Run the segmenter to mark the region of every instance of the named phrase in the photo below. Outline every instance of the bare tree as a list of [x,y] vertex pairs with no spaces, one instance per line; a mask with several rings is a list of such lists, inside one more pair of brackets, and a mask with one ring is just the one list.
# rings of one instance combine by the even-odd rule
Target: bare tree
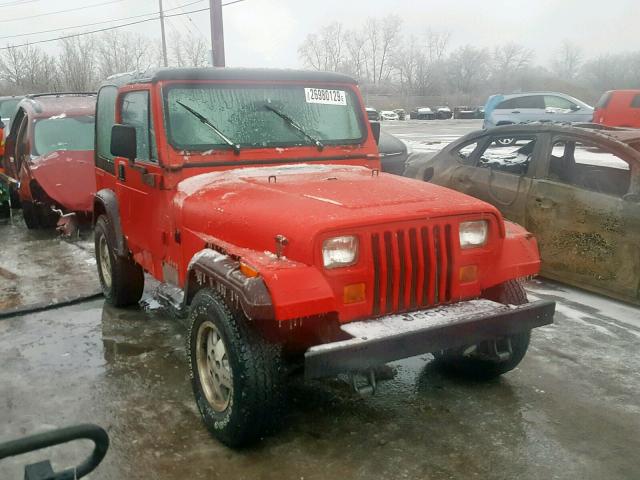
[[204,67],[209,64],[208,53],[209,51],[207,43],[200,37],[191,34],[184,36],[177,32],[172,38],[170,43],[171,47],[171,64],[180,67]]
[[582,49],[577,45],[567,40],[564,40],[553,61],[552,66],[557,76],[561,79],[569,80],[570,81],[575,79],[583,60]]
[[368,18],[365,23],[366,43],[367,72],[370,79],[374,84],[379,84],[384,81],[388,80],[392,71],[392,63],[389,58],[398,40],[401,31],[402,21],[397,15],[392,15],[385,18],[381,21],[375,18]]
[[15,88],[13,89],[23,93],[31,93],[48,90],[54,90],[59,87],[58,74],[55,60],[50,56],[45,54],[37,47],[29,45],[19,47],[17,46],[12,46],[3,51],[0,57],[0,78]]
[[507,43],[494,48],[492,56],[492,79],[496,86],[501,91],[505,91],[520,82],[520,75],[526,70],[533,60],[534,54],[533,50],[524,47],[515,43]]
[[342,69],[347,73],[351,74],[360,81],[366,80],[366,45],[367,39],[362,29],[355,29],[346,32],[344,39],[344,57]]
[[344,36],[342,24],[336,22],[321,28],[320,32],[307,35],[305,40],[298,50],[298,55],[305,65],[316,70],[337,71],[341,68],[343,61],[342,52]]
[[143,36],[126,32],[112,30],[103,33],[97,42],[98,59],[97,60],[99,76],[105,78],[116,73],[132,71],[144,71],[157,64],[157,59],[151,46],[149,41]]
[[449,59],[448,66],[448,74],[450,80],[458,92],[468,95],[475,95],[488,78],[489,74],[490,58],[489,52],[485,49],[479,49],[470,45],[466,45],[453,52]]
[[81,37],[77,36],[64,39],[60,41],[61,51],[57,60],[60,75],[63,88],[72,91],[89,91],[95,87],[96,80],[95,39],[91,36],[87,36]]

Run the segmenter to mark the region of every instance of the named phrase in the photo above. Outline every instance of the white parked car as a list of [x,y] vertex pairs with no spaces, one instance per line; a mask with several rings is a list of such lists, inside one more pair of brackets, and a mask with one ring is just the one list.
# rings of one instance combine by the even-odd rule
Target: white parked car
[[380,111],[380,120],[399,120],[399,117],[397,113],[393,111]]

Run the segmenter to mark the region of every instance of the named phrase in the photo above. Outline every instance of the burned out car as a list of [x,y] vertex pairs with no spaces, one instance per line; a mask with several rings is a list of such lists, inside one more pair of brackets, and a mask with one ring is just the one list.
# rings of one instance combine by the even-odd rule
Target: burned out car
[[206,69],[164,69],[114,76],[103,84],[98,93],[95,161],[97,190],[94,202],[96,264],[106,301],[121,307],[137,303],[143,293],[145,271],[161,282],[158,297],[173,310],[188,317],[187,349],[193,393],[204,423],[217,438],[231,447],[257,440],[275,424],[284,407],[283,396],[288,375],[298,371],[310,379],[363,372],[367,381],[356,389],[375,390],[375,367],[397,359],[432,351],[446,367],[494,378],[516,367],[526,354],[531,329],[552,322],[554,303],[541,301],[529,303],[518,279],[538,273],[539,261],[535,239],[521,227],[505,221],[495,207],[466,195],[434,185],[380,172],[380,159],[376,143],[379,124],[369,122],[356,81],[338,73],[254,69],[214,68]]
[[29,95],[19,103],[12,123],[13,127],[6,141],[4,164],[5,173],[13,179],[13,187],[19,199],[26,225],[29,229],[53,227],[64,217],[64,222],[89,220],[91,216],[95,186],[95,175],[93,169],[93,148],[95,121],[95,94],[75,93]]
[[[542,261],[542,275],[583,288],[635,303],[640,303],[640,130],[596,130],[563,125],[532,124],[528,125],[498,127],[469,134],[454,142],[435,155],[412,156],[405,175],[458,190],[493,204],[509,219],[523,226],[538,238]],[[514,139],[510,145],[504,147],[503,139]]]

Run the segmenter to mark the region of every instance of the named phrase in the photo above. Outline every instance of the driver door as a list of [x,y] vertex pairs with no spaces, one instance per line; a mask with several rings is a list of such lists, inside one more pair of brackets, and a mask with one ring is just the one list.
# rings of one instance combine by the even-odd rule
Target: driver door
[[129,248],[133,253],[135,260],[148,272],[157,277],[161,269],[160,256],[163,249],[163,225],[166,219],[165,213],[162,209],[164,203],[161,199],[162,192],[160,188],[161,170],[158,161],[148,90],[136,90],[123,93],[120,97],[120,107],[121,123],[135,127],[136,133],[136,157],[134,161],[119,157],[115,158],[116,189],[118,197],[122,228]]
[[532,183],[532,174],[534,170],[534,160],[537,153],[537,137],[533,135],[516,135],[512,134],[508,137],[515,140],[510,146],[503,146],[498,142],[503,138],[499,136],[490,136],[481,147],[474,152],[472,158],[457,167],[451,178],[451,184],[452,188],[490,203],[500,210],[504,217],[519,224],[524,224],[524,213],[527,195]]

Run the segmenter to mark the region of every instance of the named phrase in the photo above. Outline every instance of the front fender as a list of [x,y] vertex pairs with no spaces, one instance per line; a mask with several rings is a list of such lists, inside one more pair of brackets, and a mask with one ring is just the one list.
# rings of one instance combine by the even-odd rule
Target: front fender
[[122,231],[118,200],[114,192],[109,189],[103,189],[95,193],[93,204],[93,227],[101,214],[107,215],[113,228],[114,239],[116,248],[116,253],[120,256],[126,256],[128,252]]
[[505,236],[500,254],[493,269],[494,273],[490,278],[490,284],[483,284],[481,288],[486,289],[490,287],[504,282],[508,280],[533,276],[539,274],[541,262],[537,242],[533,234],[529,232],[521,226],[511,222],[505,221]]

